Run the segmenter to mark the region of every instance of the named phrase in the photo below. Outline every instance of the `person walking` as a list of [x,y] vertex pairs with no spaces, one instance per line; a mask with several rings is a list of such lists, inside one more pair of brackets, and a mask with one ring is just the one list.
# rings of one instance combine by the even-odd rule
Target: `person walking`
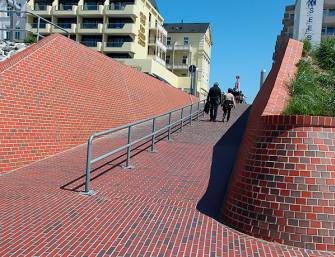
[[210,104],[210,121],[216,122],[218,108],[222,101],[221,100],[221,91],[219,87],[219,84],[216,82],[212,88],[209,91],[207,98],[207,102],[211,103]]
[[223,103],[222,104],[223,112],[224,112],[222,121],[224,122],[225,120],[226,115],[227,117],[227,122],[229,122],[230,117],[231,113],[231,109],[236,106],[234,94],[233,96],[233,91],[230,87],[228,90],[228,93],[224,95]]

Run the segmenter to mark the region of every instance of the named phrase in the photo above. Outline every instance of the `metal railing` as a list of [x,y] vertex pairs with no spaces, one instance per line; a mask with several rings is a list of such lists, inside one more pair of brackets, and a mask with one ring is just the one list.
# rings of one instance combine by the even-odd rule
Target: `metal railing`
[[[99,9],[100,3],[96,3],[98,4],[84,4],[83,6],[83,10],[94,11],[100,10]],[[101,5],[103,5],[102,3]]]
[[[87,147],[86,175],[85,182],[85,190],[84,195],[92,195],[96,193],[91,190],[90,186],[91,178],[91,168],[92,164],[96,163],[111,156],[124,150],[128,151],[126,152],[127,156],[124,167],[126,169],[132,169],[135,167],[131,165],[131,160],[132,148],[134,145],[146,140],[150,139],[151,143],[150,150],[151,152],[155,152],[155,145],[157,136],[167,133],[167,137],[170,142],[172,139],[172,129],[176,127],[182,132],[183,131],[183,127],[189,123],[192,127],[193,119],[199,120],[201,113],[203,113],[202,104],[204,104],[205,100],[200,101],[166,113],[149,118],[106,131],[96,133],[90,136],[88,140]],[[92,153],[93,143],[95,139],[115,133],[128,128],[127,144],[117,148],[112,151],[92,159]],[[148,122],[152,122],[152,128],[151,133],[138,139],[132,140],[133,133],[133,128],[137,125],[143,124]],[[163,128],[157,129],[157,119],[164,117],[168,117],[168,125],[164,126]],[[180,118],[173,122],[172,119],[172,115],[180,111]],[[189,108],[189,113],[187,114],[186,112]]]
[[[9,32],[22,31],[31,33],[36,36],[36,41],[39,41],[39,39],[45,37],[41,34],[40,33],[40,29],[44,29],[47,23],[65,32],[70,39],[70,33],[66,30],[54,23],[32,12],[28,11],[6,10],[0,10],[0,13],[15,13],[21,17],[21,14],[27,14],[31,15],[36,18],[38,19],[36,23],[37,24],[33,23],[36,28],[36,32],[31,31],[26,28],[24,29],[20,28],[20,29],[15,28],[13,19],[11,22],[11,27],[7,28],[0,28],[0,31],[7,31]],[[14,16],[12,15],[11,17],[7,17],[10,19]],[[9,40],[13,40],[13,37],[12,39]]]
[[107,26],[108,28],[113,29],[123,29],[126,24],[133,24],[131,23],[108,23]]
[[98,21],[97,23],[84,23],[80,24],[80,28],[83,29],[98,29],[99,25]]
[[106,46],[109,47],[121,47],[119,48],[123,47],[124,44],[128,42],[129,41],[119,41],[121,42],[115,41],[108,41],[107,43],[106,41]]
[[109,10],[121,10],[121,11],[125,9],[127,6],[128,5],[134,5],[135,3],[135,1],[131,1],[127,2],[112,2],[109,6]]
[[61,3],[57,6],[56,11],[71,11],[73,10],[73,6],[76,6],[76,4],[63,4]]
[[90,40],[84,40],[80,42],[82,44],[88,47],[97,47],[99,41],[100,42],[102,41],[100,40],[101,41]]

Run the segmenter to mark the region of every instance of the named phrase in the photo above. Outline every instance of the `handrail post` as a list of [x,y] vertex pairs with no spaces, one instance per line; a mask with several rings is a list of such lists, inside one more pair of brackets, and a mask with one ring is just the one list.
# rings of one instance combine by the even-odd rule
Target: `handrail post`
[[131,145],[132,135],[132,126],[129,126],[128,129],[128,145],[129,145],[127,149],[127,158],[126,163],[124,167],[124,169],[132,169],[136,168],[134,166],[130,164],[131,156],[131,147],[130,143]]
[[90,182],[91,168],[92,150],[93,137],[90,137],[88,141],[87,152],[86,172],[85,181],[85,190],[82,194],[81,192],[82,195],[91,196],[95,194],[96,193],[92,190],[90,190]]
[[190,109],[190,126],[193,126],[193,120],[192,122],[193,114],[192,115],[193,108],[193,104],[191,104]]
[[171,133],[172,127],[171,128],[172,116],[172,112],[170,112],[169,115],[169,122],[168,137],[168,141],[171,141],[169,142],[173,141],[171,137]]
[[38,42],[40,37],[39,31],[40,23],[40,18],[38,15],[37,29],[37,37],[36,41]]
[[156,135],[153,133],[155,133],[156,125],[156,118],[153,118],[152,127],[152,131],[153,135],[152,136],[151,148],[150,152],[152,153],[156,153],[157,151],[155,149],[155,143]]
[[200,112],[200,101],[198,102],[197,111],[197,120],[199,123],[200,119],[199,120]]
[[184,121],[183,117],[184,111],[184,106],[181,110],[181,127],[180,131],[182,132],[183,131]]
[[[205,108],[205,105],[207,101],[208,100],[203,100],[204,106]],[[203,117],[205,117],[205,112],[203,110],[202,115],[203,113]]]

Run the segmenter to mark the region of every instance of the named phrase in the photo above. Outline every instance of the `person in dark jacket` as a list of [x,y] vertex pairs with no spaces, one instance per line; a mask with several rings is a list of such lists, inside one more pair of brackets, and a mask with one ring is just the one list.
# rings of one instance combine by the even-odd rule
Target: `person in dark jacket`
[[218,83],[215,83],[214,85],[209,91],[207,98],[207,100],[210,104],[210,121],[216,122],[218,108],[221,103],[221,91]]

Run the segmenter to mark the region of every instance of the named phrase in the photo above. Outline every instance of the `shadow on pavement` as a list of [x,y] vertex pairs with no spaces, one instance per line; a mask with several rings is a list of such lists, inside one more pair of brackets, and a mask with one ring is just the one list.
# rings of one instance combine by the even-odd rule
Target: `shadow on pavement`
[[[126,162],[127,156],[126,152],[125,153],[117,154],[115,158],[103,161],[103,164],[91,170],[91,181],[95,180],[118,167],[120,167]],[[77,177],[70,181],[60,187],[60,189],[68,191],[77,192],[84,192],[85,179],[86,175],[82,175]],[[151,139],[138,144],[133,146],[131,151],[132,153],[132,159],[143,152],[148,151],[151,146]],[[167,134],[167,130],[156,136],[156,144],[162,141],[167,139],[168,135]],[[172,135],[178,133],[180,129],[179,123],[172,128]],[[184,126],[189,125],[189,121],[185,121]]]
[[222,206],[229,183],[234,164],[238,154],[239,149],[247,124],[249,114],[251,106],[249,107],[229,129],[217,143],[214,147],[212,160],[211,171],[208,187],[206,192],[197,205],[197,209],[202,213],[220,222],[220,210]]

